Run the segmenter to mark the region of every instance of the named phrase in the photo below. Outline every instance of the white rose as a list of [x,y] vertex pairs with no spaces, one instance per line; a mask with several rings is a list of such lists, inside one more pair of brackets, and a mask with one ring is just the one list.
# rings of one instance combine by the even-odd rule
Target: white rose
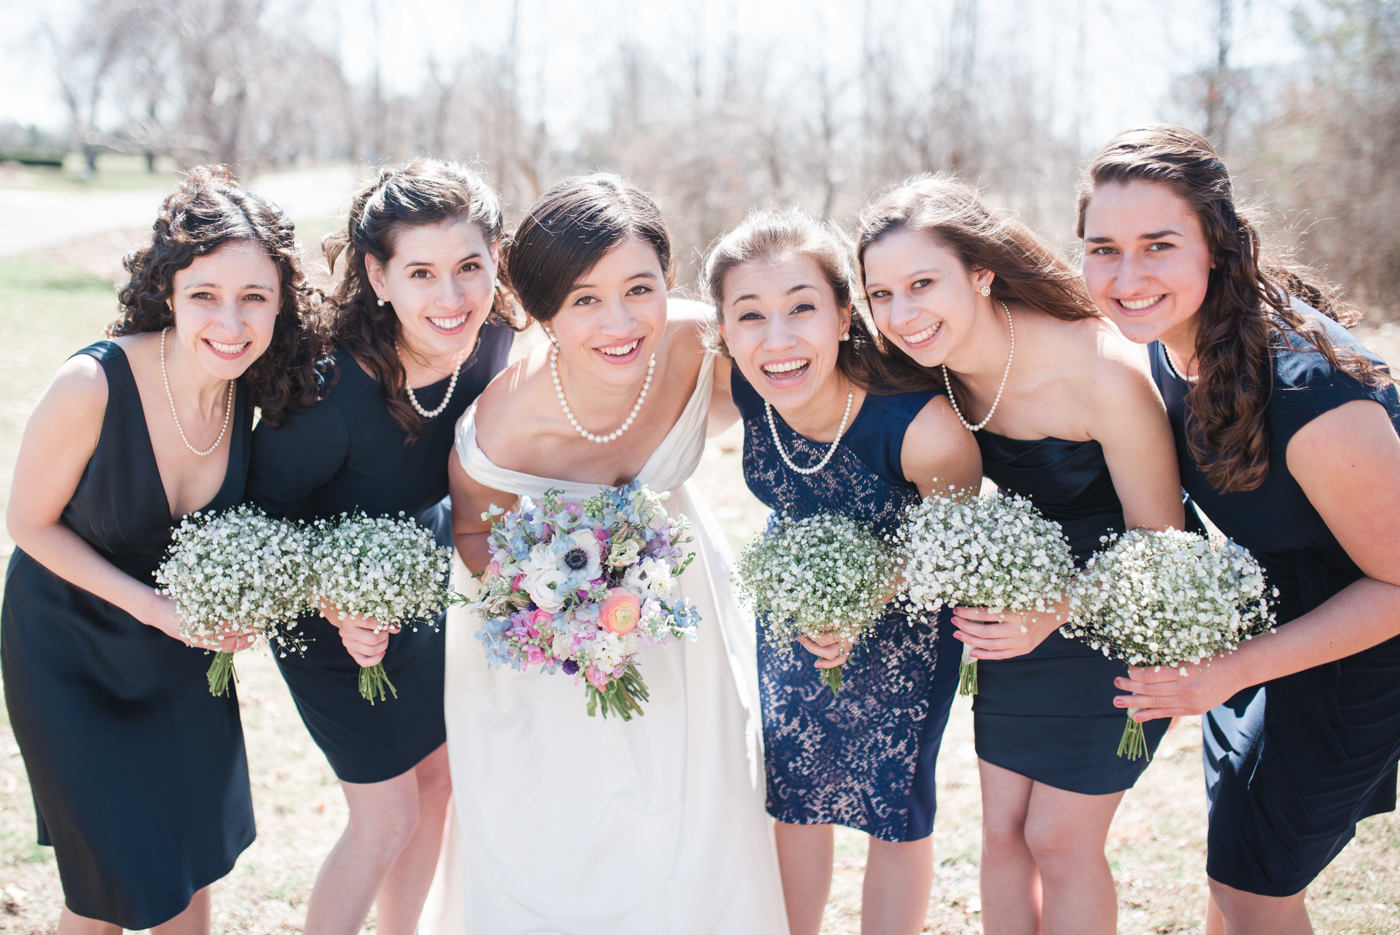
[[635,539],[628,539],[613,546],[610,552],[608,563],[611,567],[620,568],[627,567],[636,563],[642,547],[642,543]]

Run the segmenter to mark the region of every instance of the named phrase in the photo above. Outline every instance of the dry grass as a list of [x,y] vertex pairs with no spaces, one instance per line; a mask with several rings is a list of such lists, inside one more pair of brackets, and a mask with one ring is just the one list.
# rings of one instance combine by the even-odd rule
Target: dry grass
[[[229,876],[215,886],[215,932],[249,935],[298,931],[310,887],[322,859],[343,826],[346,808],[328,766],[308,737],[269,656],[254,653],[239,658],[239,689],[260,836]],[[1202,791],[1198,726],[1188,722],[1175,725],[1140,784],[1126,796],[1110,835],[1108,851],[1119,886],[1120,931],[1133,934],[1200,932],[1204,903],[1205,801]],[[6,348],[6,365],[0,369],[0,506],[8,493],[9,471],[26,415],[54,369],[72,351],[95,338],[115,307],[110,287],[99,273],[112,268],[96,247],[82,258],[84,269],[47,259],[0,259],[0,345]],[[938,868],[925,931],[950,933],[981,932],[977,871],[980,806],[969,706],[960,699],[950,720],[938,769],[940,806],[934,836]],[[0,712],[0,935],[53,932],[62,899],[51,851],[34,845],[32,808],[25,773],[6,718]],[[1310,904],[1318,931],[1375,935],[1400,931],[1400,818],[1390,814],[1367,820],[1355,840],[1313,886]],[[739,435],[734,430],[710,444],[696,479],[736,547],[759,529],[764,511],[745,490],[739,470]],[[838,831],[836,877],[824,931],[833,935],[857,933],[865,841],[861,834]],[[1400,360],[1400,328],[1390,325],[1366,332],[1366,340],[1390,360]],[[8,553],[9,541],[0,537],[0,551]]]

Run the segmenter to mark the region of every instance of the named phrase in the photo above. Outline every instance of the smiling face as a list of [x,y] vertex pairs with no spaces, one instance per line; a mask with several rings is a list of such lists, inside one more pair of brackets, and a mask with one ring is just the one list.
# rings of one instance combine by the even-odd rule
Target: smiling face
[[404,227],[393,239],[393,254],[385,265],[368,255],[365,260],[368,276],[376,295],[391,304],[401,326],[401,350],[423,361],[457,357],[472,346],[493,304],[497,264],[496,245],[487,243],[481,225],[468,219],[441,223]]
[[1192,344],[1194,316],[1204,300],[1214,262],[1199,221],[1189,204],[1164,184],[1136,181],[1100,185],[1093,193],[1084,213],[1083,275],[1088,292],[1099,309],[1114,322],[1128,339],[1143,344],[1162,339],[1173,345],[1188,347]]
[[814,400],[825,401],[836,381],[840,335],[848,331],[852,309],[839,307],[831,284],[815,259],[800,254],[772,260],[760,259],[735,266],[724,276],[721,332],[736,366],[761,396],[783,412],[795,413]]
[[222,380],[237,379],[270,346],[281,297],[279,270],[265,249],[255,241],[237,240],[226,243],[211,254],[199,257],[173,275],[171,302],[174,318],[173,332],[176,342],[193,356],[212,376]]
[[667,289],[664,271],[655,249],[648,243],[630,237],[607,252],[568,293],[560,309],[545,325],[557,341],[561,367],[588,374],[605,385],[630,386],[643,380],[649,359],[660,343],[667,317]]
[[927,233],[897,229],[871,244],[864,253],[865,286],[876,327],[893,343],[923,367],[936,367],[954,357],[974,325],[982,286],[990,284],[995,276],[988,270],[969,271],[955,253]]

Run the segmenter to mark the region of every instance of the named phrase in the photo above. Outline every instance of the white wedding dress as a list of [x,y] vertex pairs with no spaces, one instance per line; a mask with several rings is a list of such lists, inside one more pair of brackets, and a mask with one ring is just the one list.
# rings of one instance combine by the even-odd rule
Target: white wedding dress
[[[449,817],[440,864],[420,931],[435,935],[785,935],[788,931],[771,824],[765,808],[753,621],[738,608],[730,583],[732,555],[714,518],[688,481],[703,453],[714,358],[707,354],[686,410],[637,475],[650,489],[671,491],[666,509],[689,516],[696,556],[679,585],[701,614],[697,641],[682,640],[644,650],[637,661],[651,694],[642,718],[587,717],[584,688],[568,675],[487,667],[476,613],[459,607],[449,611],[447,627],[446,718],[456,822]],[[501,469],[477,446],[474,405],[457,424],[456,452],[469,476],[489,488],[540,498],[549,488],[562,488],[564,500],[579,502],[597,492],[598,486]],[[474,584],[457,561],[457,581]]]

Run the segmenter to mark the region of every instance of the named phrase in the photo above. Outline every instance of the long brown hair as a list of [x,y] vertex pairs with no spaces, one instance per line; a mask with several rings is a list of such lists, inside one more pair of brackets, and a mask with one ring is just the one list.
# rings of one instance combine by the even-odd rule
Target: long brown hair
[[[345,271],[331,298],[335,307],[333,335],[336,346],[350,354],[379,381],[387,410],[412,441],[422,433],[422,421],[405,397],[406,375],[398,349],[402,329],[397,315],[389,304],[380,305],[370,284],[365,263],[367,255],[386,265],[393,256],[397,236],[404,228],[465,220],[478,224],[488,245],[495,246],[502,240],[503,220],[499,199],[480,177],[462,164],[420,158],[401,165],[381,168],[376,179],[355,194],[345,229],[326,237],[321,246],[332,273],[338,258],[345,256]],[[519,330],[524,327],[498,277],[495,297],[488,318]]]
[[278,270],[280,302],[269,347],[244,373],[243,379],[251,404],[261,408],[261,419],[276,428],[282,425],[288,405],[310,406],[317,398],[316,364],[326,350],[325,323],[319,294],[306,283],[301,263],[302,250],[295,238],[293,224],[278,206],[238,186],[226,166],[191,168],[176,190],[164,200],[154,223],[151,243],[127,253],[122,264],[131,276],[118,295],[122,314],[105,329],[109,337],[159,331],[175,324],[171,303],[174,274],[189,267],[196,258],[212,254],[227,243],[239,241],[257,242],[266,252]]
[[[851,308],[849,338],[838,346],[836,367],[858,387],[876,393],[925,391],[942,387],[942,380],[903,355],[891,357],[861,308],[854,301],[856,295],[855,272],[850,244],[832,225],[820,223],[799,209],[752,209],[740,225],[722,236],[708,253],[700,283],[713,307],[715,324],[721,323],[726,275],[738,267],[753,262],[770,262],[797,255],[814,261],[833,291],[838,309]],[[728,349],[716,328],[711,328],[706,341],[728,357]]]
[[1189,391],[1190,416],[1186,432],[1192,456],[1213,486],[1226,493],[1256,489],[1267,477],[1270,456],[1266,413],[1273,381],[1272,348],[1288,343],[1290,332],[1304,339],[1335,368],[1373,386],[1390,380],[1388,373],[1365,358],[1344,349],[1340,353],[1321,327],[1290,306],[1291,295],[1347,327],[1361,317],[1315,270],[1265,252],[1257,226],[1247,211],[1235,206],[1231,176],[1210,143],[1198,134],[1172,125],[1151,125],[1122,131],[1107,143],[1088,165],[1079,187],[1077,233],[1083,238],[1086,210],[1098,186],[1139,181],[1165,185],[1191,208],[1198,220],[1215,266],[1210,272],[1205,298],[1196,314],[1195,350],[1199,379]]

